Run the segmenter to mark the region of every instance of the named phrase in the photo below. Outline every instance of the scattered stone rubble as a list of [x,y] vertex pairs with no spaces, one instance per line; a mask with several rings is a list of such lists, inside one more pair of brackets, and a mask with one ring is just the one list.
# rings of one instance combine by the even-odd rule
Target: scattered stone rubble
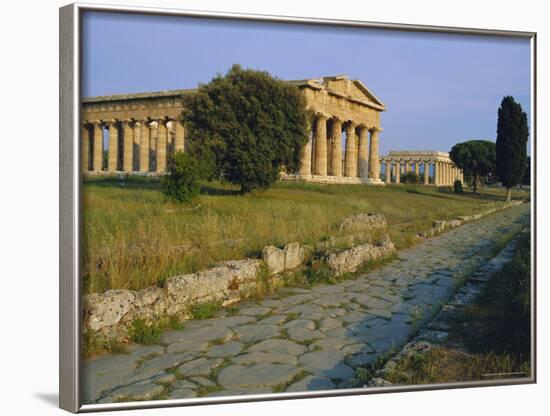
[[454,220],[440,220],[434,221],[432,228],[426,231],[419,233],[417,237],[426,238],[435,236],[443,232],[457,227],[461,225],[466,222],[477,220],[485,216],[496,212],[500,210],[519,205],[524,202],[520,200],[514,200],[509,203],[499,207],[494,207],[479,213],[466,216],[460,216]]

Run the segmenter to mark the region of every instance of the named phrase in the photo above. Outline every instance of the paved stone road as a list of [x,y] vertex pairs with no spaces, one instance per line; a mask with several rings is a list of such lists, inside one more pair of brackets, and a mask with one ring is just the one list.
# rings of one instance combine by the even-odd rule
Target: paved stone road
[[492,255],[496,241],[528,224],[529,204],[523,204],[465,225],[400,252],[396,260],[374,271],[334,285],[319,285],[310,289],[294,288],[284,290],[285,294],[255,302],[249,301],[240,304],[237,314],[230,316],[224,310],[214,319],[186,322],[184,330],[167,332],[162,337],[160,345],[130,347],[129,354],[103,356],[84,362],[84,403],[104,403],[139,400],[189,398],[196,397],[349,388],[363,385],[357,369],[374,363],[379,357],[403,346],[452,295],[465,270],[473,272],[483,266]]

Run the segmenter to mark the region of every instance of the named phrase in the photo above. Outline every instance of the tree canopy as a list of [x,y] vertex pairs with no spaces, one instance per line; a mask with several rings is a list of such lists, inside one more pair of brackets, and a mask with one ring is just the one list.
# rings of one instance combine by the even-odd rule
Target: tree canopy
[[502,183],[507,189],[507,202],[511,197],[511,188],[519,184],[524,177],[527,164],[527,149],[528,133],[527,116],[520,104],[515,102],[514,98],[510,96],[504,97],[498,110],[497,136],[496,143],[496,173]]
[[474,193],[477,192],[477,188],[480,177],[486,175],[495,171],[496,155],[496,146],[494,142],[483,140],[473,140],[457,144],[451,149],[450,156],[451,160],[460,168],[462,169],[465,175],[473,177],[473,187]]
[[531,165],[531,159],[529,155],[527,158],[527,160],[526,167],[524,175],[522,180],[522,184],[525,185],[530,185],[530,181]]
[[241,186],[242,193],[271,186],[278,177],[283,166],[288,173],[299,170],[301,152],[309,137],[308,122],[305,99],[297,87],[271,76],[267,72],[245,69],[235,64],[224,76],[218,75],[207,84],[200,85],[197,91],[184,97],[184,116],[190,153],[200,160],[209,179],[219,178]]

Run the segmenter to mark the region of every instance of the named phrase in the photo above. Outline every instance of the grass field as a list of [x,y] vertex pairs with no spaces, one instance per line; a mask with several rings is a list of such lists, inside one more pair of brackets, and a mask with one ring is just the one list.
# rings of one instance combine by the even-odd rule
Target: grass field
[[332,235],[338,236],[338,226],[343,219],[355,213],[364,212],[380,213],[387,217],[390,234],[397,247],[402,248],[414,243],[416,234],[429,228],[434,220],[454,218],[504,203],[504,191],[492,189],[482,189],[480,195],[473,195],[468,191],[457,196],[448,189],[436,189],[432,187],[393,186],[379,187],[351,185],[319,185],[300,183],[279,183],[269,190],[241,196],[235,188],[220,184],[206,184],[199,199],[193,205],[181,205],[165,202],[159,179],[138,177],[120,179],[95,177],[85,179],[83,190],[83,267],[85,293],[99,292],[112,288],[139,289],[156,284],[168,277],[204,269],[220,261],[258,255],[262,248],[269,244],[281,246],[289,242],[315,243]]

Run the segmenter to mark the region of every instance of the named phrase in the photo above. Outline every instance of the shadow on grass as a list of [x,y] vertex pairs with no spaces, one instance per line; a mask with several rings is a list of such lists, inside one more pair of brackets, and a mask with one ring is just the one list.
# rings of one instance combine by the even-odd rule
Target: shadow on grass
[[133,189],[145,189],[160,190],[162,187],[162,183],[161,178],[155,177],[146,177],[132,176],[124,177],[103,177],[83,178],[83,183],[86,187],[97,188],[110,188]]
[[213,184],[209,183],[201,186],[201,194],[220,196],[228,196],[242,195],[241,191],[237,189],[224,188],[223,186],[217,186]]

